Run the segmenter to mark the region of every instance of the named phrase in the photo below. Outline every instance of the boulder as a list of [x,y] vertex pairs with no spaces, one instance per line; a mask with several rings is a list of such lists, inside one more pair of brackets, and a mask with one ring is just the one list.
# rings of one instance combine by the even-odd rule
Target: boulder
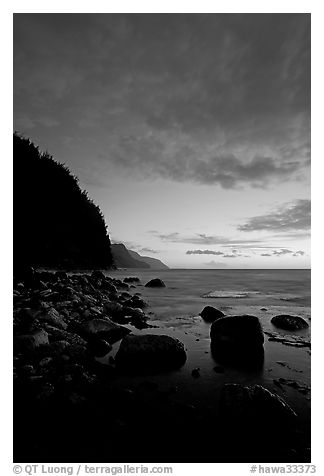
[[219,402],[219,429],[222,433],[222,441],[226,449],[228,445],[241,461],[251,461],[256,454],[262,460],[269,461],[271,457],[277,458],[286,454],[287,450],[293,446],[294,433],[298,420],[296,413],[282,398],[259,385],[247,386],[239,384],[230,383],[223,386]]
[[88,349],[91,353],[92,354],[97,357],[102,357],[112,350],[112,345],[103,339],[93,338],[88,343]]
[[96,270],[91,273],[91,277],[95,280],[105,280],[106,277],[105,276],[103,272],[99,270]]
[[101,283],[101,288],[109,293],[117,294],[117,289],[113,284],[106,280],[102,280]]
[[306,320],[305,321],[302,317],[289,315],[276,315],[278,316],[274,316],[271,320],[271,323],[277,327],[286,330],[290,330],[292,331],[304,329],[308,328],[309,326]]
[[217,319],[224,317],[224,313],[221,311],[211,306],[205,306],[203,310],[200,313],[200,315],[204,321],[209,322],[213,322]]
[[127,320],[128,318],[130,323],[138,329],[142,329],[150,327],[153,327],[146,323],[148,319],[141,308],[137,308],[127,307],[124,306],[125,317]]
[[68,342],[71,344],[83,345],[84,347],[87,343],[87,342],[77,334],[75,333],[59,329],[57,329],[51,326],[47,326],[46,329],[49,335],[49,338],[50,342],[61,341],[63,340]]
[[139,308],[144,309],[146,306],[147,308],[147,304],[140,296],[136,295],[135,295],[131,297],[131,298],[124,302],[124,305],[131,307]]
[[67,325],[62,317],[55,308],[49,308],[37,314],[37,318],[41,321],[47,322],[49,324],[55,327],[62,329],[66,329]]
[[118,279],[114,279],[113,283],[117,289],[120,289],[129,290],[129,285],[125,282],[122,281]]
[[125,277],[123,281],[126,283],[131,283],[140,282],[140,279],[137,277]]
[[164,287],[166,286],[164,282],[159,278],[154,278],[145,284],[145,287]]
[[59,340],[49,344],[49,345],[43,348],[43,352],[40,354],[41,356],[50,357],[57,363],[60,362],[65,361],[64,357],[68,357],[68,360],[74,361],[78,363],[87,359],[88,354],[86,346],[79,344],[75,343],[71,343],[65,340]]
[[98,318],[86,322],[82,325],[82,329],[85,335],[89,338],[95,337],[102,338],[106,340],[110,343],[116,342],[130,332],[130,330],[113,322],[107,318]]
[[107,301],[104,304],[104,310],[107,314],[108,316],[113,318],[123,316],[124,314],[123,310],[123,306],[119,303],[115,302]]
[[130,335],[125,337],[121,343],[115,359],[116,365],[129,371],[141,372],[150,371],[156,372],[178,368],[183,365],[186,360],[186,354],[183,343],[176,339],[166,335],[160,335],[149,334],[145,335]]
[[31,352],[43,345],[48,345],[49,342],[48,337],[48,333],[44,330],[37,330],[31,334],[25,335],[19,335],[14,337],[14,353],[25,352]]
[[272,425],[283,420],[287,423],[295,420],[297,416],[290,406],[279,396],[271,392],[267,389],[260,385],[245,386],[241,384],[228,383],[224,385],[221,394],[220,404],[221,414],[225,414],[233,420],[239,421],[244,419],[249,423],[255,422],[259,425],[261,421],[264,426],[267,422]]
[[240,365],[248,364],[254,366],[258,366],[263,364],[264,355],[264,351],[263,347],[264,339],[263,331],[259,320],[256,316],[246,315],[238,315],[219,318],[212,323],[210,331],[211,343],[211,349],[216,360],[227,361]]

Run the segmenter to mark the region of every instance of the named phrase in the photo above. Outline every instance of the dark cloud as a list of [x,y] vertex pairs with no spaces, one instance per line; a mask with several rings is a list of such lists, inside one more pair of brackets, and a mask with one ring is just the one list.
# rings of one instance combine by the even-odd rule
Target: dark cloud
[[269,253],[262,253],[261,256],[266,257],[268,257],[273,256]]
[[309,229],[311,224],[311,204],[310,200],[305,199],[301,199],[282,206],[273,212],[268,214],[263,215],[250,218],[246,223],[237,227],[241,231],[247,231],[264,230],[273,231],[296,230],[296,231]]
[[[47,147],[55,153],[63,136],[86,138],[91,132],[93,155],[104,164],[133,174],[206,184],[218,184],[227,189],[247,185],[259,187],[272,183],[303,178],[309,164],[310,146],[310,15],[303,14],[38,14],[14,14],[14,106],[15,128],[32,128],[34,135],[46,138]],[[59,152],[68,164],[79,159],[64,146]]]
[[240,255],[233,253],[231,254],[225,254],[224,253],[223,258],[237,258],[239,255],[240,257]]
[[188,255],[223,255],[224,253],[220,251],[206,250],[189,250],[185,253]]

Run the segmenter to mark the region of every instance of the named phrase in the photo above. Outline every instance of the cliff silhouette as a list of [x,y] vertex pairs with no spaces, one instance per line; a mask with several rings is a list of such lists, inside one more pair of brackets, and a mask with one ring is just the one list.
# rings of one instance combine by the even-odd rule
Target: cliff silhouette
[[104,217],[100,209],[79,186],[77,177],[72,174],[68,167],[58,162],[47,152],[43,153],[31,140],[15,133],[13,137],[13,165],[14,247],[14,272],[25,266],[65,268],[113,268],[113,259],[110,246],[110,241]]

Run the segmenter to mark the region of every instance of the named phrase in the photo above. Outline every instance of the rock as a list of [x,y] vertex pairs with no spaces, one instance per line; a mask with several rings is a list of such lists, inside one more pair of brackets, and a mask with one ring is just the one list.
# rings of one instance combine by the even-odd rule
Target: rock
[[126,283],[131,283],[140,282],[140,279],[137,277],[125,277],[123,281]]
[[130,371],[160,371],[178,368],[183,365],[186,359],[186,354],[183,343],[178,340],[166,335],[158,335],[149,334],[145,335],[130,335],[124,338],[121,343],[115,358],[116,365]]
[[271,323],[277,327],[278,327],[285,330],[292,330],[292,331],[304,329],[308,328],[309,326],[306,320],[298,316],[284,315],[276,315],[278,316],[274,316],[271,320]]
[[14,353],[25,352],[31,352],[40,347],[49,344],[48,335],[46,331],[42,330],[38,330],[28,335],[20,335],[14,337]]
[[35,370],[33,366],[29,364],[25,364],[27,365],[23,365],[20,369],[21,374],[27,376],[33,375],[35,374]]
[[55,327],[62,329],[66,329],[67,325],[62,317],[55,308],[49,308],[38,314],[37,315],[37,319],[41,320],[39,321],[44,321],[50,324]]
[[62,271],[59,271],[55,272],[55,277],[60,280],[67,280],[68,277],[66,272]]
[[123,310],[123,306],[120,303],[107,301],[104,304],[104,312],[106,312],[108,316],[113,318],[123,316],[124,314]]
[[120,289],[129,290],[129,285],[126,283],[118,279],[115,279],[113,283],[117,289]]
[[310,392],[310,387],[305,384],[297,382],[296,380],[283,378],[284,377],[280,377],[278,380],[279,383],[282,384],[289,386],[295,389],[301,393],[306,394]]
[[95,280],[105,280],[106,278],[103,272],[98,270],[96,270],[91,273],[91,277]]
[[41,360],[38,364],[40,368],[41,366],[42,368],[47,367],[53,362],[53,358],[51,357],[46,357],[42,359]]
[[101,288],[109,293],[117,294],[117,289],[113,284],[106,280],[102,280],[104,281],[101,281]]
[[130,332],[128,329],[113,322],[109,318],[102,319],[94,319],[86,322],[82,325],[82,329],[85,334],[89,337],[97,337],[102,338],[106,340],[110,343],[116,342]]
[[250,315],[238,315],[234,316],[223,317],[218,319],[212,323],[210,331],[211,343],[211,349],[214,356],[217,360],[223,360],[240,365],[259,366],[263,364],[264,355],[264,351],[263,347],[264,339],[263,331],[258,318]]
[[47,326],[46,329],[49,335],[49,340],[52,342],[63,340],[64,340],[72,344],[83,345],[84,347],[87,343],[84,339],[77,334],[63,330],[59,329],[57,329],[51,326]]
[[251,437],[258,439],[268,436],[273,433],[279,436],[279,432],[282,435],[285,431],[289,431],[296,421],[297,415],[287,403],[282,398],[259,385],[248,386],[244,386],[240,384],[225,384],[221,392],[220,405],[219,411],[221,416],[224,420],[230,432],[235,430],[244,435],[247,440]]
[[151,280],[145,284],[145,287],[165,287],[165,283],[159,278],[156,278]]
[[112,345],[103,339],[99,339],[93,338],[95,339],[91,339],[88,343],[88,348],[91,353],[95,356],[98,357],[102,357],[112,350]]
[[129,300],[125,301],[124,305],[126,305],[130,307],[140,308],[143,309],[146,307],[147,307],[147,303],[141,298],[137,295],[133,295]]
[[201,311],[200,315],[204,321],[209,322],[213,322],[217,319],[224,317],[224,313],[221,311],[211,306],[207,306]]
[[71,359],[77,363],[82,362],[88,358],[88,354],[86,346],[75,343],[71,343],[65,340],[61,340],[50,343],[44,350],[43,355],[51,357],[57,362],[61,362],[66,360],[70,361]]
[[131,294],[126,291],[124,291],[119,295],[119,299],[121,299],[125,301],[125,300],[130,299],[131,299],[132,295],[131,297]]

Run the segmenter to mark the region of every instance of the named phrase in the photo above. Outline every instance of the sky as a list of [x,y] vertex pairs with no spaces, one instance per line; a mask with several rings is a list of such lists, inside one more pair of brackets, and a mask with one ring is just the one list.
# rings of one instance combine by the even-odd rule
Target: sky
[[112,242],[122,243],[141,254],[160,259],[170,267],[195,268],[309,268],[310,261],[310,14],[212,14],[14,14],[14,128],[69,167],[104,214]]

